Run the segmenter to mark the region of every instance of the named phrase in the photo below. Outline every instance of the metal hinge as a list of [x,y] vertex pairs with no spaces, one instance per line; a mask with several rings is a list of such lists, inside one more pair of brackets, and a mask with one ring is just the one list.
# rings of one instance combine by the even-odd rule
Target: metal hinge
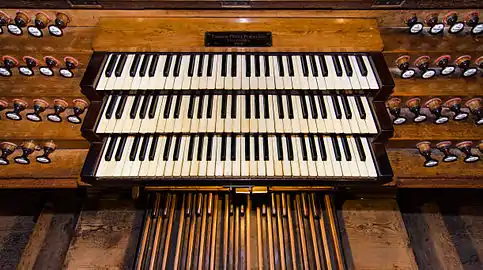
[[246,187],[232,187],[233,190],[238,194],[264,194],[268,193],[269,189],[268,187],[264,186],[248,186]]

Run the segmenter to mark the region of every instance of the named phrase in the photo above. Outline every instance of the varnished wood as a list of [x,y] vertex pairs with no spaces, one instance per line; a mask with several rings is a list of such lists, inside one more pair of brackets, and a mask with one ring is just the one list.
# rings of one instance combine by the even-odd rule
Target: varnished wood
[[407,97],[422,96],[447,97],[452,97],[456,96],[463,97],[468,97],[481,96],[481,86],[483,83],[483,78],[476,77],[467,79],[454,77],[448,78],[440,77],[436,77],[428,80],[425,80],[418,78],[406,80],[405,79],[395,78],[395,86],[393,96],[402,96]]
[[[101,18],[99,22],[99,29],[92,46],[95,51],[119,51],[128,52],[173,51],[182,52],[205,51],[276,51],[289,52],[293,51],[302,52],[373,52],[382,51],[382,41],[378,32],[376,21],[368,19],[316,19],[260,18],[141,18],[134,20],[127,18]],[[252,48],[241,47],[215,48],[204,48],[204,34],[208,31],[267,31],[272,32],[273,46]],[[313,42],[317,40],[324,40],[324,42]],[[324,24],[324,28],[319,27]]]

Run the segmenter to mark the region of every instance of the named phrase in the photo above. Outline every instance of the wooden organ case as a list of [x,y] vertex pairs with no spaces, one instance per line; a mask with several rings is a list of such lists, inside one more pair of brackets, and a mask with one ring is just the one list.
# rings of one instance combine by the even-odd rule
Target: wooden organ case
[[[3,127],[0,163],[0,186],[4,188],[65,188],[91,191],[129,189],[141,200],[144,216],[136,240],[136,251],[127,268],[146,269],[219,269],[223,268],[344,269],[368,267],[340,229],[347,223],[338,212],[343,204],[342,196],[391,196],[401,188],[481,188],[483,184],[482,87],[483,62],[482,31],[478,6],[470,1],[218,1],[69,1],[8,1],[0,4],[1,49],[0,82],[0,121]],[[71,242],[64,266],[74,269],[79,267],[82,256]],[[414,258],[404,252],[409,266],[415,266]]]

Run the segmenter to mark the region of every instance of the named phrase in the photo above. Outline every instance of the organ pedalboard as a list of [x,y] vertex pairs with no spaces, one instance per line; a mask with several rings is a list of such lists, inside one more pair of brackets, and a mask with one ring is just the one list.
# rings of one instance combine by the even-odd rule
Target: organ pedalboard
[[295,48],[289,51],[226,52],[222,50],[202,52],[179,52],[151,51],[143,53],[123,52],[94,52],[81,83],[82,91],[92,102],[81,129],[84,137],[92,142],[82,173],[83,180],[90,183],[137,183],[149,185],[254,185],[258,186],[311,184],[342,186],[369,183],[382,183],[391,181],[393,176],[384,144],[393,134],[392,123],[385,108],[385,100],[391,95],[394,84],[381,53],[361,51],[349,53],[301,52]]

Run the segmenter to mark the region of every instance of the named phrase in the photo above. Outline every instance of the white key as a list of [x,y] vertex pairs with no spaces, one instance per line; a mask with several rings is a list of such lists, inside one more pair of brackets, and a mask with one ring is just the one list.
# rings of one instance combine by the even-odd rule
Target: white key
[[233,89],[242,89],[242,84],[244,73],[243,67],[244,57],[243,55],[237,55],[236,59],[237,63],[236,77],[233,78]]
[[346,134],[357,133],[357,131],[355,131],[351,130],[351,126],[349,122],[349,119],[347,119],[343,105],[342,97],[339,95],[337,97],[340,107],[342,116],[341,120],[342,126],[342,132]]
[[129,159],[129,155],[132,145],[134,138],[134,136],[128,136],[124,147],[120,161],[116,161],[115,167],[113,172],[113,176],[119,176],[126,175],[130,175],[128,173],[130,169]]
[[[144,138],[142,137],[140,137],[134,161],[131,161],[129,158],[128,160],[131,165],[131,167],[128,173],[129,174],[123,174],[123,176],[138,176],[141,165],[141,161],[139,158],[140,153],[141,151],[142,145]],[[129,162],[126,162],[125,166],[126,168],[126,164]]]
[[232,127],[233,131],[231,132],[237,132],[235,133],[241,132],[242,126],[242,120],[244,116],[242,112],[242,107],[243,101],[242,103],[243,97],[243,95],[237,95],[236,97],[237,101],[236,110],[237,111],[235,120],[234,118],[233,120]]
[[[308,127],[308,131],[313,132],[318,132],[317,121],[317,119],[314,119],[312,113],[312,105],[310,101],[309,95],[313,95],[311,94],[304,96],[306,104],[307,104],[308,115],[308,119],[306,119],[307,121],[306,120]],[[317,114],[318,118],[320,118],[320,114]],[[317,107],[315,107],[315,110],[317,110]],[[324,131],[319,131],[322,132]]]
[[[227,108],[227,112],[226,117],[228,118],[221,118],[221,110],[223,98],[223,95],[215,95],[214,98],[214,105],[216,108],[216,110],[213,110],[213,114],[212,116],[215,123],[215,132],[219,133],[223,133],[224,132],[225,124],[225,119],[229,118],[228,112],[229,114],[228,108],[230,107],[225,107]],[[228,105],[229,96],[225,95],[227,104]],[[230,122],[231,125],[231,121],[227,121]]]
[[320,63],[320,59],[318,55],[314,55],[315,59],[316,67],[318,71],[318,75],[320,75],[316,77],[317,85],[319,90],[323,90],[327,89],[325,78],[327,78],[323,76],[321,65]]
[[[335,131],[335,127],[334,127],[332,111],[328,108],[331,106],[330,97],[325,95],[321,95],[321,98],[325,105],[326,110],[326,114],[327,118],[323,120],[324,123],[326,128],[326,132],[330,133]],[[319,101],[317,104],[319,107],[319,112],[322,112],[322,107]]]
[[379,89],[379,86],[374,72],[370,61],[368,57],[364,55],[365,56],[362,56],[364,62],[367,69],[367,79],[370,89]]
[[[297,149],[295,149],[296,145],[294,141],[293,140],[295,136],[294,137],[290,137],[290,141],[292,141],[293,156],[293,160],[289,160],[289,162],[291,170],[291,175],[294,176],[300,176],[300,168],[298,162],[297,154],[296,153]],[[287,145],[287,150],[286,155],[288,160],[288,148],[287,141],[289,137],[285,136],[284,137],[284,144]]]
[[119,106],[121,98],[121,96],[118,96],[113,110],[112,113],[111,117],[108,121],[108,123],[105,130],[106,133],[113,133],[117,120],[115,116],[115,112],[116,112],[118,106]]
[[207,160],[207,171],[206,175],[211,177],[215,176],[216,170],[216,165],[218,153],[218,140],[219,136],[213,136],[212,141],[212,146],[210,150],[211,150],[211,160]]
[[[219,102],[218,110],[220,113],[219,117],[217,121],[217,132],[227,132],[231,132],[233,128],[232,126],[234,122],[234,121],[231,117],[232,99],[232,95],[226,95],[226,103],[227,101],[226,108],[226,118],[224,119],[221,118],[221,108],[222,96],[219,97]],[[220,125],[223,124],[223,126],[220,131],[218,131],[218,122]]]
[[315,120],[317,127],[317,131],[320,133],[327,133],[326,122],[327,122],[326,119],[322,118],[322,111],[319,98],[324,101],[323,96],[319,95],[314,95],[315,104],[318,118]]
[[285,89],[284,84],[284,78],[280,76],[280,72],[278,62],[278,58],[274,56],[270,56],[270,57],[272,60],[273,73],[274,79],[274,83],[275,89]]
[[265,67],[265,56],[261,55],[259,56],[260,62],[260,77],[258,77],[258,89],[267,89],[267,77],[265,77],[265,70],[270,67]]
[[289,76],[288,67],[288,60],[287,56],[282,56],[283,62],[284,75],[283,79],[284,89],[293,89],[292,81],[292,77]]
[[193,78],[188,76],[189,63],[190,55],[183,55],[181,62],[179,77],[178,76],[175,80],[175,89],[190,89],[191,85],[191,79]]
[[199,177],[205,177],[207,174],[207,160],[208,142],[208,136],[205,135],[203,138],[202,152],[201,159],[198,164],[199,165],[198,174]]
[[246,71],[246,67],[247,61],[246,59],[247,55],[243,55],[239,58],[243,58],[243,60],[241,62],[241,83],[241,89],[248,90],[246,89],[250,89],[250,79],[251,78],[247,77]]
[[248,89],[252,89],[257,90],[258,88],[258,79],[255,75],[255,55],[251,55],[250,58],[251,72],[249,80],[249,84],[250,88]]
[[197,158],[199,150],[203,150],[198,148],[202,140],[203,140],[203,144],[206,139],[207,138],[202,137],[198,135],[199,136],[196,136],[195,144],[194,145],[193,158],[191,163],[190,174],[191,177],[197,177],[199,174],[199,165],[200,161]]
[[[183,159],[182,165],[181,176],[184,177],[188,177],[190,174],[191,168],[191,164],[193,162],[188,160],[189,154],[188,156],[190,143],[193,147],[195,150],[194,146],[197,139],[196,136],[188,136],[186,137],[186,141],[185,152],[184,150],[182,161]],[[194,158],[195,156],[194,154],[195,152],[193,149],[193,156]]]
[[[250,132],[250,119],[246,117],[246,112],[248,99],[251,99],[250,95],[240,95],[241,105],[241,115],[238,117],[241,118],[241,132],[246,133]],[[251,105],[249,108],[251,109]]]
[[226,160],[224,161],[222,161],[223,169],[223,175],[226,177],[232,176],[232,166],[234,162],[235,161],[231,161],[231,136],[227,136],[226,141]]
[[168,139],[168,137],[166,136],[161,136],[159,142],[162,146],[160,150],[158,161],[157,163],[158,163],[156,170],[156,176],[160,177],[164,175],[164,172],[166,164],[166,160],[164,160],[164,152],[167,145]]
[[299,127],[295,126],[294,128],[296,127],[298,128],[297,133],[308,133],[309,131],[307,121],[308,120],[303,118],[302,111],[301,96],[297,95],[298,96],[292,96],[294,101],[294,117],[297,121]]
[[344,87],[341,89],[352,89],[352,85],[350,80],[347,74],[346,73],[345,67],[344,63],[342,59],[342,56],[339,55],[338,57],[342,72],[342,77],[339,77],[341,82],[342,87]]
[[356,69],[358,69],[357,65],[355,65],[352,63],[351,56],[348,56],[348,58],[352,68],[352,76],[348,77],[352,86],[352,89],[362,89],[360,83],[359,84],[359,79],[356,73]]
[[[171,132],[174,130],[175,120],[174,115],[176,103],[178,96],[173,94],[168,118],[166,120],[165,129],[164,127],[165,132]],[[181,97],[180,95],[179,97]]]
[[171,143],[169,152],[168,159],[166,162],[164,173],[165,178],[166,177],[170,177],[173,176],[174,162],[174,150],[176,145],[176,141],[178,136],[173,136],[171,139]]
[[131,77],[129,75],[129,71],[134,55],[132,54],[128,54],[130,55],[127,55],[125,64],[121,73],[121,76],[117,78],[114,88],[117,89],[125,89],[124,86],[127,86],[126,80]]
[[[146,133],[153,132],[156,130],[157,122],[156,114],[154,118],[149,118],[149,111],[153,102],[155,101],[155,97],[157,96],[151,96],[150,94],[150,97],[148,105],[146,112],[145,118],[141,120],[141,125],[139,129],[139,131],[142,133]],[[160,102],[160,97],[158,97],[158,105]],[[139,116],[140,115],[136,116],[139,117]]]
[[258,120],[258,132],[261,133],[266,133],[267,131],[267,122],[272,122],[272,126],[273,126],[273,122],[269,119],[265,119],[265,108],[264,101],[265,97],[263,95],[259,95],[260,109],[260,117]]
[[324,161],[320,160],[320,158],[317,154],[317,138],[314,142],[314,148],[317,160],[314,161],[313,158],[311,150],[311,146],[309,137],[306,135],[304,135],[305,143],[307,147],[308,160],[307,163],[308,168],[309,176],[313,177],[320,176],[325,176],[325,172],[324,165],[323,166]]
[[174,89],[174,85],[175,81],[174,72],[176,64],[176,61],[177,55],[173,54],[172,56],[171,54],[171,63],[170,63],[168,76],[166,77],[165,88],[169,90]]
[[[261,122],[262,122],[265,127],[264,128],[260,128],[260,130],[264,130],[263,132],[275,133],[275,116],[273,112],[272,101],[272,96],[274,95],[262,95],[261,98],[262,105],[261,116],[263,118]],[[264,107],[265,102],[268,102],[268,115],[265,115],[265,111]],[[267,101],[264,100],[266,99]]]
[[278,150],[276,138],[275,136],[269,136],[269,139],[271,146],[270,154],[271,152],[271,161],[273,162],[274,174],[275,176],[280,177],[284,176],[284,166],[283,161],[279,160],[278,158],[278,154],[279,148]]
[[[107,77],[106,77],[105,73],[107,69],[109,63],[113,55],[114,54],[109,54],[105,63],[99,80],[96,87],[96,91],[100,91],[105,89],[107,82],[109,78]],[[110,75],[113,76],[113,74]]]
[[326,102],[327,114],[327,118],[332,124],[334,129],[328,132],[334,132],[339,133],[343,132],[343,130],[341,120],[337,119],[335,113],[334,107],[334,103],[332,102],[332,98],[329,96],[324,96]]
[[274,131],[270,131],[272,130],[268,128],[269,132],[282,133],[284,130],[284,124],[283,120],[279,118],[277,102],[277,96],[275,95],[269,95],[269,107],[272,121],[266,121],[269,122],[273,122],[274,126],[273,125]]
[[361,89],[370,89],[369,84],[367,80],[367,77],[362,76],[355,56],[349,56],[349,60],[350,60],[353,67],[353,76],[356,76],[358,80],[360,88]]
[[198,107],[200,99],[200,96],[195,96],[194,102],[193,105],[193,118],[191,118],[191,125],[190,130],[192,133],[196,133],[198,132],[199,122],[200,122],[197,116]]
[[226,56],[227,60],[226,77],[222,77],[224,80],[224,89],[230,90],[233,89],[233,82],[234,76],[233,78],[231,73],[232,67],[232,56],[231,54]]
[[301,81],[303,76],[300,64],[300,58],[297,56],[292,56],[291,59],[292,59],[294,75],[292,78],[291,76],[293,89],[302,89],[302,83]]
[[[314,90],[320,89],[319,88],[317,84],[317,80],[315,76],[313,74],[312,65],[309,55],[304,55],[306,56],[301,56],[306,58],[306,61],[308,65],[308,78],[307,76],[308,81],[309,89]],[[319,73],[318,74],[319,76],[323,76]]]
[[199,89],[199,85],[200,77],[198,77],[197,70],[198,70],[199,62],[200,55],[196,54],[198,55],[195,55],[195,59],[193,71],[193,77],[191,77],[190,82],[189,90],[190,89]]
[[[175,130],[181,129],[181,132],[186,133],[190,132],[191,124],[191,119],[188,118],[188,112],[189,106],[190,96],[186,95],[182,95],[183,98],[180,111],[180,120],[182,120],[175,123]],[[181,123],[181,127],[177,126],[177,123]]]
[[257,140],[259,139],[254,136],[250,135],[249,137],[250,145],[250,160],[248,161],[249,165],[249,175],[253,177],[258,175],[258,161],[255,160],[255,140]]
[[366,162],[365,162],[367,167],[368,173],[370,177],[378,177],[377,172],[373,158],[367,138],[363,137],[361,137],[362,144],[365,152],[366,158]]
[[219,61],[221,61],[221,57],[217,57],[220,55],[214,55],[213,58],[212,73],[211,77],[208,77],[207,85],[207,89],[214,89],[216,88],[217,80],[217,75],[219,71],[218,69],[219,65]]
[[309,175],[308,170],[307,163],[308,162],[303,160],[302,149],[300,138],[302,138],[299,136],[295,136],[297,137],[293,137],[294,147],[294,160],[295,158],[298,162],[299,167],[300,175],[303,176],[307,177]]
[[[130,76],[130,70],[132,63],[134,59],[135,54],[130,54],[127,59],[125,68],[127,68],[123,83],[121,89],[126,90],[130,90],[131,88],[132,82],[134,78]],[[124,74],[124,71],[123,72]]]
[[250,161],[247,161],[245,156],[246,154],[246,150],[245,152],[247,142],[246,141],[247,137],[245,136],[240,136],[239,145],[237,142],[237,146],[240,145],[240,151],[236,151],[241,154],[239,155],[240,159],[239,158],[240,163],[241,171],[240,170],[241,176],[249,176],[250,174]]
[[250,105],[251,109],[250,122],[250,132],[253,133],[257,133],[258,131],[258,122],[259,120],[255,118],[256,104],[255,100],[257,97],[257,95],[250,95]]
[[185,153],[189,152],[187,151],[189,142],[189,136],[182,136],[181,139],[180,147],[179,151],[179,155],[177,160],[174,160],[174,166],[172,176],[175,177],[179,177],[181,176],[183,163],[185,161],[184,156],[185,158]]
[[[207,128],[208,120],[206,115],[207,110],[206,109],[208,106],[208,94],[205,94],[202,96],[203,98],[202,102],[201,118],[199,118],[198,131],[198,132],[202,133],[207,132]],[[198,107],[201,105],[199,102]],[[201,98],[200,101],[201,103]]]
[[[265,69],[268,68],[269,70],[269,75],[270,76],[266,77],[266,88],[269,89],[275,89],[275,68],[276,62],[274,62],[275,60],[273,56],[268,56],[269,60],[269,67],[265,67]],[[283,86],[282,88],[279,89],[283,89]],[[283,85],[283,80],[282,83]]]
[[106,112],[109,104],[111,101],[113,97],[113,95],[108,95],[106,99],[106,101],[104,107],[102,111],[101,118],[97,125],[96,129],[96,133],[104,133],[108,123],[109,123],[109,119],[106,118],[105,115]]
[[309,89],[309,84],[308,79],[309,78],[304,76],[301,62],[301,58],[306,56],[302,56],[298,55],[293,57],[294,59],[294,61],[295,75],[298,81],[299,87],[299,89]]
[[[149,161],[149,167],[147,176],[151,177],[156,176],[158,164],[159,164],[160,159],[162,159],[162,154],[165,141],[165,136],[163,136],[153,135],[158,138],[157,140],[155,153],[153,161]],[[153,136],[153,142],[151,143],[154,143],[154,138]]]
[[345,163],[344,168],[346,168],[350,169],[345,171],[350,171],[350,175],[355,177],[360,175],[359,174],[357,164],[355,161],[354,153],[351,149],[350,146],[350,142],[348,141],[349,150],[351,154],[351,160],[349,161],[348,162],[347,157],[345,154],[344,148],[342,142],[342,138],[340,137],[338,137],[339,145],[341,149],[341,155],[343,163]]
[[215,176],[218,177],[222,177],[224,174],[224,169],[225,161],[221,161],[221,152],[224,151],[228,150],[228,146],[222,147],[222,136],[215,136],[216,143],[217,145],[215,153],[216,154],[212,157],[214,161],[215,171]]
[[[331,159],[328,155],[329,154],[327,146],[325,146],[327,142],[326,138],[325,137],[327,136],[317,136],[313,139],[315,139],[316,148],[318,157],[317,167],[318,175],[321,176],[334,176],[334,172],[332,164]],[[321,145],[321,141],[324,142],[324,147],[326,155],[326,160],[323,160],[321,157],[322,150]]]
[[359,175],[357,176],[365,177],[369,177],[366,165],[361,160],[358,149],[356,144],[355,139],[353,136],[348,136],[348,141],[351,148],[351,152],[353,153],[353,158],[357,164]]
[[[272,177],[275,176],[274,159],[275,157],[276,159],[276,155],[274,155],[273,145],[273,141],[272,140],[273,136],[267,136],[267,140],[266,141],[268,148],[268,160],[263,159],[266,170],[266,174],[268,177]],[[263,140],[263,135],[262,137],[262,142]]]
[[149,157],[151,146],[153,142],[153,136],[149,136],[148,139],[148,143],[146,148],[146,152],[143,161],[141,161],[141,165],[138,174],[138,176],[142,177],[143,176],[147,176],[149,171],[149,168],[151,162],[153,162],[149,160]]
[[[289,119],[288,111],[288,107],[287,98],[291,98],[291,96],[283,95],[282,96],[282,103],[284,114],[284,118],[282,119],[284,127],[284,132],[287,133],[292,133],[292,119]],[[278,104],[278,101],[277,102]]]
[[166,55],[160,55],[159,57],[157,66],[154,78],[151,81],[149,88],[152,89],[158,89],[160,90],[165,88],[166,77],[163,76],[163,70],[166,59]]
[[216,63],[216,73],[213,73],[214,77],[216,77],[215,89],[224,89],[224,85],[225,77],[223,77],[221,76],[222,64],[222,56],[221,54],[217,54],[215,60],[216,58],[216,62],[214,64]]
[[[152,55],[147,55],[144,57],[148,57],[148,61],[147,63],[145,75],[142,77],[141,78],[141,82],[139,88],[141,90],[146,90],[150,87],[149,86],[151,79],[149,76],[149,69],[152,59]],[[142,65],[142,62],[141,63]]]
[[114,88],[117,77],[115,75],[115,70],[120,60],[121,56],[119,54],[118,56],[113,69],[111,75],[107,80],[107,82],[105,86],[104,90],[113,90]]
[[137,68],[135,72],[135,76],[133,78],[130,88],[132,90],[139,90],[142,78],[139,76],[139,72],[140,70],[145,57],[147,56],[143,54],[140,56],[140,60],[138,64]]
[[331,138],[328,136],[324,136],[324,140],[327,153],[327,159],[331,161],[329,162],[332,166],[333,172],[333,176],[343,176],[341,165],[341,162],[336,160],[335,157],[335,153],[333,147]]
[[[129,100],[130,96],[128,96],[127,95],[126,100],[121,117],[121,118],[116,120],[115,126],[113,132],[116,133],[122,133],[123,131],[123,127],[127,118],[129,117],[129,113],[130,109],[129,104]],[[114,111],[114,118],[116,117]],[[122,97],[121,95],[120,100]]]
[[267,175],[266,166],[264,158],[264,151],[263,136],[259,136],[258,138],[259,142],[259,159],[260,160],[256,161],[258,168],[258,176],[262,177],[266,177]]
[[328,90],[333,90],[337,89],[336,86],[336,77],[335,67],[333,66],[333,62],[331,56],[327,55],[324,55],[325,62],[327,66],[328,76],[326,77],[325,78],[326,85]]
[[[357,130],[357,132],[358,133],[367,133],[367,126],[365,122],[360,117],[359,112],[356,105],[354,96],[348,96],[348,99],[349,103],[352,113],[352,119],[349,120],[351,124],[351,130]],[[355,133],[356,133],[356,132],[352,132]]]
[[242,148],[243,149],[241,145],[242,137],[238,135],[238,136],[235,137],[236,145],[236,153],[234,153],[236,158],[237,159],[231,162],[232,164],[231,168],[232,176],[241,176],[241,162],[244,157],[242,152]]
[[102,155],[98,164],[96,172],[96,176],[99,177],[107,175],[105,171],[108,166],[109,161],[106,161],[105,158],[109,144],[110,144],[112,137],[110,136],[108,136],[103,148]]
[[367,97],[361,97],[362,103],[366,113],[366,123],[368,130],[369,133],[374,134],[378,133],[378,132],[372,111],[368,101]]
[[156,112],[157,116],[157,120],[156,125],[155,132],[160,133],[164,133],[166,129],[165,128],[167,120],[168,119],[164,118],[164,112],[165,104],[167,100],[167,95],[161,95],[159,98]]
[[208,59],[209,58],[208,55],[203,55],[202,75],[199,79],[199,85],[198,89],[207,89],[208,81],[207,73]]
[[209,102],[210,96],[208,95],[206,99],[207,103],[205,107],[206,109],[205,111],[211,107],[211,118],[207,118],[207,113],[206,116],[207,120],[206,127],[206,132],[215,132],[216,130],[218,105],[218,96],[221,100],[221,96],[217,95],[212,95],[212,103],[210,106]]

